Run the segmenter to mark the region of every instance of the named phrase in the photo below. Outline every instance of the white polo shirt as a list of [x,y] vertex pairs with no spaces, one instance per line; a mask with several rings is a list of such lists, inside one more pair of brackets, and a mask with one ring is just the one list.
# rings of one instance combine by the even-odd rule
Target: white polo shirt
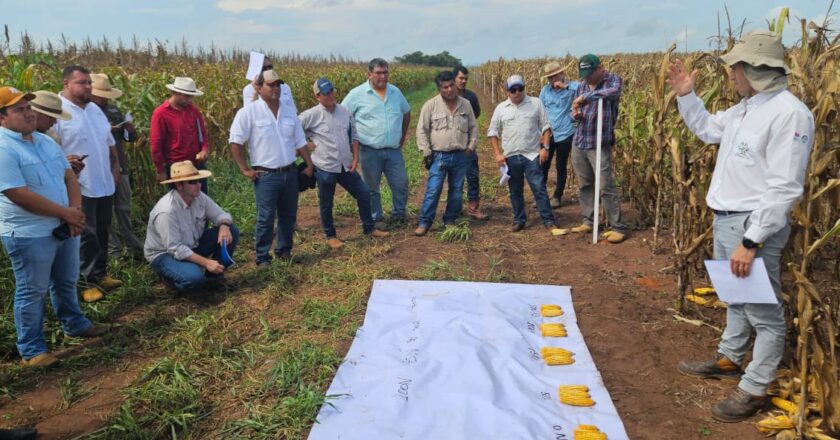
[[330,113],[321,103],[303,112],[298,116],[305,133],[316,146],[311,156],[314,165],[320,169],[332,173],[340,173],[343,167],[347,171],[352,163],[353,156],[351,146],[351,139],[358,142],[358,137],[356,133],[354,120],[348,109],[340,104],[336,104],[334,111]]
[[744,236],[760,244],[786,225],[788,213],[802,194],[806,169],[814,137],[815,125],[812,113],[804,104],[787,90],[764,92],[743,100],[735,106],[712,115],[705,108],[702,100],[693,92],[677,99],[679,110],[688,128],[704,142],[720,145],[715,166],[706,199],[707,205],[712,209],[724,211],[751,211],[751,225]]
[[59,93],[63,106],[73,117],[68,121],[58,120],[55,125],[55,130],[60,139],[60,144],[66,155],[89,156],[83,161],[85,165],[78,178],[82,196],[96,198],[113,195],[115,191],[115,185],[110,162],[110,148],[116,144],[111,132],[111,127],[107,118],[98,106],[91,102],[83,108],[76,105],[64,97],[63,93]]
[[268,168],[280,168],[294,163],[296,158],[296,150],[305,146],[306,141],[303,129],[293,107],[289,104],[283,105],[281,100],[281,105],[276,118],[264,100],[259,98],[255,102],[237,111],[230,130],[229,142],[243,145],[247,144],[252,166],[258,166]]
[[532,161],[540,154],[541,134],[550,129],[550,124],[542,102],[538,99],[526,95],[519,105],[513,104],[509,98],[497,105],[490,122],[487,137],[499,137],[501,141],[501,148],[505,157],[510,157],[516,155],[521,155]]

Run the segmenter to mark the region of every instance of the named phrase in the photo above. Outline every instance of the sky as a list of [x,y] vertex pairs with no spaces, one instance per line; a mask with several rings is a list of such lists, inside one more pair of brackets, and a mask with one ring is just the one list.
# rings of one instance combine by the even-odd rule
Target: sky
[[[801,37],[800,17],[823,23],[829,3],[825,0],[798,0],[781,5],[774,0],[735,0],[728,3],[716,0],[486,0],[463,0],[455,2],[443,0],[217,0],[50,0],[46,2],[15,0],[0,0],[0,23],[8,25],[14,43],[21,32],[26,31],[39,42],[48,39],[56,43],[62,35],[78,43],[86,38],[130,41],[135,36],[142,41],[156,39],[173,44],[186,40],[189,45],[208,47],[212,42],[218,47],[320,56],[337,55],[366,61],[376,56],[388,59],[416,51],[432,54],[447,50],[468,65],[477,65],[487,60],[549,56],[663,51],[676,42],[680,50],[706,50],[713,47],[712,39],[718,32],[718,16],[721,29],[726,29],[725,6],[735,27],[745,21],[744,30],[767,29],[767,19],[778,17],[781,6],[791,7],[791,23],[786,24],[783,43],[787,46],[798,44]],[[840,24],[828,28],[840,29]]]

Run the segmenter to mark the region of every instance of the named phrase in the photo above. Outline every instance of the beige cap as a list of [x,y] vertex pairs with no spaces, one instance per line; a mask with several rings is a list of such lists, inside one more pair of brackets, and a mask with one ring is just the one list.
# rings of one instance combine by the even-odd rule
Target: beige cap
[[719,57],[720,61],[730,66],[739,62],[743,62],[752,66],[765,66],[783,69],[785,74],[789,74],[790,70],[786,65],[784,59],[784,48],[781,40],[781,36],[771,31],[759,30],[749,33],[727,53]]

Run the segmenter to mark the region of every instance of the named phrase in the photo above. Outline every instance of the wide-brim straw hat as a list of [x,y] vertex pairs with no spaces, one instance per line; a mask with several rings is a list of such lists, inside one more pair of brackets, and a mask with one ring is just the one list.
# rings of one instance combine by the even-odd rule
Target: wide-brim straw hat
[[63,109],[61,100],[59,96],[52,92],[43,90],[32,93],[35,97],[30,101],[30,105],[33,111],[61,120],[66,121],[70,120],[72,116],[70,113]]
[[195,96],[202,96],[203,92],[197,89],[195,82],[192,78],[186,77],[176,77],[173,84],[167,84],[166,87],[170,90],[178,93]]
[[93,73],[90,75],[92,83],[92,95],[108,99],[115,99],[121,97],[123,93],[120,89],[113,88],[107,75],[99,73]]
[[542,78],[547,78],[564,72],[567,69],[558,62],[550,62],[545,64],[543,68],[543,73]]
[[171,165],[170,174],[170,179],[162,181],[161,184],[166,184],[178,182],[208,178],[213,174],[207,170],[198,170],[191,161],[187,160],[181,162],[177,162]]
[[749,33],[727,53],[719,57],[720,61],[730,66],[739,62],[743,62],[755,67],[762,66],[783,69],[786,75],[790,73],[790,71],[784,60],[784,49],[780,35],[770,31],[758,30]]

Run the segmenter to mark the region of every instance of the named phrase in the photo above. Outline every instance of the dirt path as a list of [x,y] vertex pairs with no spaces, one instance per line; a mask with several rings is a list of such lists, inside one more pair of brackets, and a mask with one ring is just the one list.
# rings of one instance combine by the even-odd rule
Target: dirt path
[[[685,358],[703,358],[713,355],[718,335],[713,329],[676,322],[668,309],[675,303],[673,277],[661,270],[671,264],[667,254],[655,255],[650,250],[651,231],[633,231],[626,242],[620,245],[590,244],[590,236],[572,235],[552,238],[541,226],[527,190],[528,228],[521,233],[510,233],[511,212],[506,189],[499,189],[493,198],[483,200],[483,206],[492,217],[489,221],[471,223],[472,238],[467,243],[440,243],[433,234],[418,238],[411,235],[416,223],[395,231],[382,258],[404,278],[425,279],[468,279],[501,282],[570,285],[581,329],[631,439],[764,439],[750,423],[719,424],[709,416],[710,407],[729,392],[733,385],[687,378],[676,372],[676,363]],[[115,413],[124,399],[122,391],[136,378],[141,368],[162,355],[155,349],[128,354],[116,364],[84,368],[77,371],[60,370],[45,374],[37,387],[18,395],[16,400],[0,402],[0,426],[35,424],[46,439],[67,439],[99,429],[106,417]],[[295,297],[279,302],[251,305],[264,299],[257,293],[237,297],[244,307],[268,311],[267,316],[280,317],[295,307],[293,303],[309,293],[306,286],[297,286]],[[579,208],[567,188],[565,204],[554,213],[564,228],[578,223]],[[68,379],[83,384],[81,392],[88,394],[67,408],[62,407],[61,389]],[[492,179],[495,169],[489,144],[485,140],[479,148],[484,179]],[[317,206],[301,206],[300,222],[303,227],[319,230]],[[346,237],[358,235],[357,219],[340,216],[338,223],[339,236]],[[411,203],[419,207],[423,192],[423,185],[413,191]],[[199,306],[176,301],[174,307],[183,307],[183,314]],[[703,312],[720,323],[724,316],[722,311]],[[349,337],[338,341],[342,356],[349,347]],[[490,113],[493,107],[485,98],[483,111]]]

